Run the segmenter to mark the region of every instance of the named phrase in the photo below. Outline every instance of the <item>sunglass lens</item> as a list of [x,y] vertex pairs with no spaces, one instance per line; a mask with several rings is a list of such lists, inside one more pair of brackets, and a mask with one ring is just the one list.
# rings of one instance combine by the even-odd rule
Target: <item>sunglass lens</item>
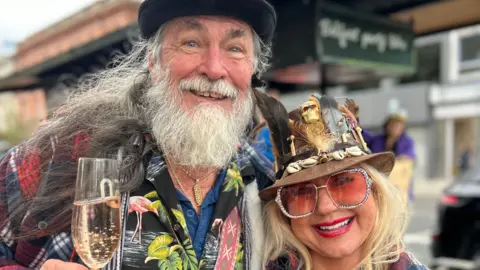
[[282,205],[289,214],[293,216],[299,216],[309,214],[314,211],[317,199],[317,193],[315,185],[310,183],[306,184],[303,184],[284,187],[281,192],[281,199]]
[[327,183],[327,188],[330,195],[333,200],[338,206],[351,207],[356,206],[363,202],[367,194],[367,185],[366,180],[364,176],[361,172],[344,172],[336,175],[332,175],[329,179]]

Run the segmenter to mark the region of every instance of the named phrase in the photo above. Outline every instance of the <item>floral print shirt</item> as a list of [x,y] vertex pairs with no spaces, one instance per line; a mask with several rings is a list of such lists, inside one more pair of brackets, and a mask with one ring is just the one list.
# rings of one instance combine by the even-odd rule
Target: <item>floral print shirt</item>
[[203,253],[206,235],[210,227],[211,218],[213,217],[214,212],[218,198],[221,193],[226,174],[226,170],[221,170],[213,187],[206,195],[200,207],[200,212],[197,214],[191,202],[181,191],[177,189],[176,192],[186,219],[187,227],[190,234],[197,257],[200,261],[200,257]]
[[125,235],[127,240],[124,245],[124,257],[122,269],[213,269],[219,259],[225,265],[225,269],[243,269],[243,258],[242,245],[243,241],[242,226],[238,207],[245,185],[237,163],[233,161],[222,175],[221,172],[213,190],[218,189],[218,195],[213,193],[209,196],[217,197],[213,208],[201,207],[207,211],[207,217],[200,216],[200,220],[208,219],[207,231],[189,233],[190,229],[195,228],[192,223],[187,225],[188,215],[186,219],[185,213],[190,214],[193,209],[178,193],[174,186],[161,155],[153,154],[147,169],[147,180],[136,192],[131,194],[129,202],[129,213]]

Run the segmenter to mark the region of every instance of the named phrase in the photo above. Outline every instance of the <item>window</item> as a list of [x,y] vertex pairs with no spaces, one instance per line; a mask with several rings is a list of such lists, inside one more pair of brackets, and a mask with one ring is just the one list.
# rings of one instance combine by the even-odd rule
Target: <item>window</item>
[[421,46],[416,48],[417,59],[416,72],[409,76],[402,78],[400,82],[403,83],[422,81],[438,81],[440,78],[440,43],[430,44]]
[[460,39],[460,73],[462,74],[469,73],[473,71],[480,71],[480,35],[475,35],[473,36],[465,37]]

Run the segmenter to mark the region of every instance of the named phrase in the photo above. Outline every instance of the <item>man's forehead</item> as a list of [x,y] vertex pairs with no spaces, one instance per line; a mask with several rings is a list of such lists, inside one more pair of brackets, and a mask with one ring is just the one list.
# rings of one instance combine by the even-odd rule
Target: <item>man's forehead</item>
[[220,27],[223,31],[228,32],[237,36],[245,35],[247,33],[251,33],[252,29],[248,24],[242,21],[238,20],[234,18],[222,16],[193,16],[189,17],[184,17],[176,19],[172,22],[173,26],[179,30],[191,30],[208,32],[209,27]]
[[398,119],[391,119],[390,123],[395,124],[404,124],[404,120]]

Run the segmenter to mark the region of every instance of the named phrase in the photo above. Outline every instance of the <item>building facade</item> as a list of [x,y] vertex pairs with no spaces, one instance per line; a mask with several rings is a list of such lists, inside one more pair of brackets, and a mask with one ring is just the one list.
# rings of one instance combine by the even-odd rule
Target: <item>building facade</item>
[[[432,110],[432,114],[436,129],[438,156],[436,164],[431,164],[439,171],[443,170],[443,175],[448,178],[454,176],[456,169],[456,162],[461,154],[467,150],[471,151],[473,156],[477,156],[480,145],[476,140],[479,136],[480,106],[480,25],[473,25],[419,38],[416,43],[419,53],[434,50],[436,55],[432,56],[438,59],[438,83],[432,87],[429,98]],[[429,63],[424,63],[426,69],[432,68]]]

